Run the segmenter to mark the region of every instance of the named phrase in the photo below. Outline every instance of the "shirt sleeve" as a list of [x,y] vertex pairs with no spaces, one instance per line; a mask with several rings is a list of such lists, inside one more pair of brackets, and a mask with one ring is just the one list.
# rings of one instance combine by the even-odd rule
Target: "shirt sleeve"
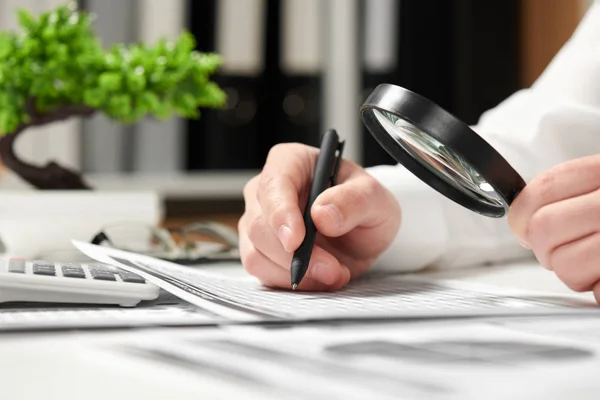
[[[600,45],[600,0],[595,0],[571,37],[532,86],[517,92],[482,115],[473,129],[506,158],[527,182],[547,169],[569,160],[600,153]],[[399,232],[392,244],[375,263],[374,269],[413,271],[425,268],[456,268],[509,261],[533,256],[530,251],[521,247],[512,233],[505,218],[498,219],[481,216],[451,201],[421,181],[400,165],[390,166],[368,167],[369,172],[394,194],[402,209],[402,220]]]

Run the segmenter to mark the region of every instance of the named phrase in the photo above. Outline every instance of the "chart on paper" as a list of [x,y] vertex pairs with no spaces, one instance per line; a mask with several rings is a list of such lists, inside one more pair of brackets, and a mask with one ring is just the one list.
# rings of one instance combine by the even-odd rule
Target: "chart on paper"
[[[303,399],[321,398],[347,400],[370,398],[385,399],[459,400],[468,399],[596,399],[600,386],[595,377],[600,359],[600,337],[592,334],[600,329],[600,321],[595,317],[543,317],[440,321],[363,323],[359,321],[339,324],[295,324],[272,330],[261,326],[231,326],[212,329],[196,329],[133,334],[128,337],[103,340],[91,346],[140,363],[145,368],[160,368],[161,377],[171,373],[212,374],[219,385],[264,390],[264,398],[289,398],[291,393]],[[121,365],[119,357],[112,365]]]
[[578,312],[589,313],[600,312],[595,304],[584,302],[578,299],[564,296],[546,296],[526,294],[518,295],[483,289],[445,281],[430,281],[399,275],[374,276],[356,281],[337,292],[296,292],[266,288],[253,279],[235,279],[207,274],[200,269],[194,269],[143,255],[76,242],[77,247],[90,257],[139,273],[147,279],[190,302],[219,315],[233,320],[252,321],[352,319],[424,318],[467,316],[523,315],[574,313]]

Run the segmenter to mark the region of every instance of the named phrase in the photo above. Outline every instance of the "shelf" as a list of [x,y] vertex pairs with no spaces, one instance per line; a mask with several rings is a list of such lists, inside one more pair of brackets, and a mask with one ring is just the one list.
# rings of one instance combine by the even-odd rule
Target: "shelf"
[[[207,172],[172,174],[109,174],[101,175],[91,174],[84,177],[91,186],[99,190],[120,191],[155,191],[166,200],[236,200],[241,199],[244,185],[250,179],[260,171],[224,171],[222,172]],[[0,190],[35,190],[12,173],[4,173],[0,178]]]

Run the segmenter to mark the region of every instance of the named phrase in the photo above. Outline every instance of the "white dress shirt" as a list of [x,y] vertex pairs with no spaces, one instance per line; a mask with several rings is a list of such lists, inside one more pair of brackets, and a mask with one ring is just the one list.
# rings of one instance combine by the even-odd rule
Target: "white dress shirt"
[[[551,167],[572,159],[600,153],[600,0],[595,0],[571,37],[532,86],[515,93],[495,107],[485,112],[472,128],[505,157],[527,182]],[[506,218],[498,219],[481,216],[454,203],[421,181],[400,165],[390,166],[385,165],[366,169],[396,196],[402,210],[402,223],[398,234],[390,248],[376,262],[375,268],[412,271],[428,268],[454,268],[509,261],[533,256],[531,251],[520,246],[509,228]]]

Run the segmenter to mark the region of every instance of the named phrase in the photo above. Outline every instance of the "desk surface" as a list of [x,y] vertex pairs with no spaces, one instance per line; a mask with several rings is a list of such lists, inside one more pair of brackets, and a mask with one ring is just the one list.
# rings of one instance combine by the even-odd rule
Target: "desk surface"
[[[141,362],[121,358],[110,352],[89,352],[84,347],[78,348],[79,342],[105,338],[110,335],[127,337],[135,332],[122,332],[67,333],[17,334],[3,335],[0,344],[0,362],[2,374],[0,378],[2,398],[79,400],[83,398],[87,400],[140,398],[145,400],[152,399],[168,399],[173,400],[199,398],[226,398],[265,399],[265,395],[242,387],[221,387],[209,374],[204,375],[157,366],[140,372]],[[510,265],[449,271],[426,272],[432,279],[447,278],[483,284],[521,289],[547,291],[555,293],[572,293],[552,273],[531,262]],[[246,272],[240,267],[206,269],[213,274],[235,276]],[[591,293],[580,295],[589,298]]]
[[501,287],[537,291],[549,292],[561,294],[575,295],[582,298],[594,300],[594,296],[591,292],[579,293],[575,293],[560,281],[554,273],[544,268],[535,261],[526,261],[503,265],[498,265],[475,268],[451,270],[445,271],[444,270],[427,272],[423,274],[438,279],[455,279],[463,281],[492,285]]
[[176,228],[181,227],[187,224],[192,223],[199,221],[213,221],[217,222],[222,223],[234,229],[237,229],[237,224],[239,219],[242,215],[235,213],[230,213],[214,214],[214,213],[209,215],[201,214],[193,217],[177,218],[168,218],[164,220],[163,226],[170,228]]

